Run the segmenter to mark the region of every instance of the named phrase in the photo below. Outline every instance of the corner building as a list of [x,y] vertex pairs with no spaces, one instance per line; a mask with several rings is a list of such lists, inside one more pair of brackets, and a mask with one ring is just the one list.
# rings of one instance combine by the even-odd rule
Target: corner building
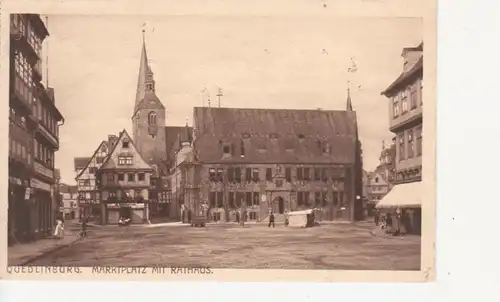
[[423,119],[423,43],[415,47],[404,48],[401,55],[403,59],[403,71],[391,85],[381,93],[389,99],[389,130],[395,134],[395,174],[392,189],[376,206],[400,215],[408,222],[396,221],[405,227],[405,232],[412,233],[421,233],[421,210],[423,189],[422,185]]
[[9,245],[21,242],[26,242],[39,239],[51,234],[55,214],[59,210],[54,204],[54,187],[56,180],[54,171],[55,153],[59,148],[59,127],[64,120],[55,103],[55,93],[53,88],[46,87],[41,83],[42,77],[42,43],[48,37],[49,33],[39,14],[11,14],[10,19],[10,50],[9,63],[10,67],[9,84],[9,157],[8,236]]

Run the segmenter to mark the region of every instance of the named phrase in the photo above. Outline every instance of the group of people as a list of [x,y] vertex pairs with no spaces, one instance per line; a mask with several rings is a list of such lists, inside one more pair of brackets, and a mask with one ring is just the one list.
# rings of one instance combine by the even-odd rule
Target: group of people
[[383,215],[377,210],[374,218],[376,227],[380,225],[381,229],[385,231],[385,233],[394,235],[396,236],[402,233],[406,233],[410,232],[411,227],[410,222],[410,218],[408,213],[403,211],[402,214],[399,210],[396,214],[396,225],[393,224],[393,218],[390,212]]
[[[64,238],[64,219],[61,217],[56,219],[56,226],[54,232],[54,238],[59,240]],[[87,237],[88,217],[87,218],[83,218],[81,222],[81,229],[78,233],[79,238],[83,238]]]

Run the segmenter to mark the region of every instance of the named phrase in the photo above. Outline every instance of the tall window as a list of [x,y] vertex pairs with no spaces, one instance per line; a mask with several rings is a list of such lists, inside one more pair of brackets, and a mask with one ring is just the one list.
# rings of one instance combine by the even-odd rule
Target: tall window
[[223,192],[215,192],[217,193],[216,196],[217,196],[216,198],[217,206],[218,208],[222,208],[223,206]]
[[260,201],[260,196],[259,192],[253,192],[253,205],[259,205]]
[[408,110],[408,90],[406,89],[402,91],[401,92],[401,108],[402,114],[406,113]]
[[408,149],[408,153],[407,151],[408,158],[412,158],[414,155],[414,144],[413,129],[407,131],[407,135]]
[[316,181],[320,181],[321,179],[321,172],[320,168],[314,168],[314,180]]
[[399,135],[399,161],[400,161],[404,160],[406,155],[405,150],[405,137],[404,133],[403,133]]
[[285,167],[285,176],[286,182],[291,182],[292,178],[291,173],[291,168],[287,167],[286,169]]
[[328,180],[328,169],[326,168],[322,168],[322,180],[325,182],[329,181]]
[[421,79],[420,84],[420,105],[424,104],[423,103],[423,90],[424,84],[423,79]]
[[234,170],[234,178],[236,183],[241,183],[241,177],[242,172],[240,167],[236,167]]
[[296,173],[297,171],[297,177],[296,175],[297,180],[303,180],[303,168],[297,168]]
[[399,103],[398,96],[394,96],[392,99],[392,105],[393,113],[393,117],[398,117],[399,115]]
[[410,95],[411,109],[413,109],[417,108],[418,102],[418,98],[416,89],[414,87],[412,88],[411,89]]
[[236,192],[230,192],[229,191],[228,206],[230,209],[234,209],[235,207],[235,202]]
[[422,126],[420,126],[415,129],[415,134],[417,142],[416,143],[416,150],[417,156],[421,156],[422,154]]
[[253,182],[258,182],[260,181],[259,170],[258,168],[254,168],[253,170],[252,168],[252,178]]
[[252,169],[250,168],[246,168],[245,174],[245,178],[246,182],[251,182],[252,176]]
[[303,168],[303,179],[307,181],[310,180],[311,176],[310,178],[310,168]]
[[270,182],[272,181],[272,168],[266,168],[266,180]]
[[216,206],[216,192],[210,192],[209,197],[209,203],[211,208],[215,208]]
[[152,111],[148,115],[148,124],[154,126],[156,125],[156,113]]
[[217,181],[216,180],[216,169],[214,168],[210,168],[209,171],[209,180],[213,182]]

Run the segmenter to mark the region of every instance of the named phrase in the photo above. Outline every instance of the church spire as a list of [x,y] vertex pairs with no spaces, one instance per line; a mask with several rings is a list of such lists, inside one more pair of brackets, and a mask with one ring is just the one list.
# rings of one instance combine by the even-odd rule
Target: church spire
[[347,96],[346,111],[353,111],[352,103],[350,93],[350,88],[348,88],[347,91]]
[[155,93],[155,84],[153,76],[154,75],[149,64],[146,48],[145,35],[145,30],[142,30],[143,38],[142,50],[141,54],[139,70],[138,77],[137,89],[135,103],[134,112],[137,110],[140,103],[148,91],[149,92]]

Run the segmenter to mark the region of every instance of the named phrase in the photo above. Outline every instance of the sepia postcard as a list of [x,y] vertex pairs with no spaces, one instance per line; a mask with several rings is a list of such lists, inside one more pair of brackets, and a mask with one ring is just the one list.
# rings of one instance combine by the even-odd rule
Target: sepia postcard
[[3,279],[256,281],[367,282],[427,282],[435,279],[435,159],[436,5],[434,1],[378,0],[168,1],[1,1],[1,89],[5,122],[2,172],[2,244],[1,275]]

